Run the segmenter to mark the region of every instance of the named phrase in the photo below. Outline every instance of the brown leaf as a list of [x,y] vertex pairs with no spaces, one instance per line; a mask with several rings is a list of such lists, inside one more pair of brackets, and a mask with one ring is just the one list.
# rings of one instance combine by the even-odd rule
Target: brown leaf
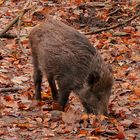
[[28,123],[20,123],[16,125],[16,126],[21,128],[24,129],[33,127],[33,125]]
[[50,117],[48,117],[44,119],[43,123],[48,123],[50,121]]
[[13,96],[7,95],[8,96],[4,96],[4,99],[7,101],[14,101]]
[[86,130],[81,130],[80,129],[79,134],[83,134],[87,135],[88,133],[88,131]]
[[0,73],[0,84],[3,85],[10,85],[11,83],[10,79],[8,79],[10,78],[5,75]]
[[126,26],[128,27],[124,27],[124,31],[128,33],[135,33],[135,28],[130,26]]
[[89,123],[87,120],[84,120],[81,125],[82,128],[87,128]]
[[0,128],[0,136],[5,135],[8,133],[4,130],[1,130]]
[[52,97],[50,92],[49,90],[46,94],[46,92],[42,92],[41,95],[42,99],[45,100],[52,99]]
[[82,137],[87,135],[88,133],[88,131],[86,130],[80,130],[78,136],[78,137]]
[[68,133],[72,131],[74,128],[72,125],[68,125],[64,130],[64,133]]
[[19,103],[18,104],[19,109],[24,110],[28,110],[30,106],[29,104]]
[[131,123],[132,124],[128,127],[131,129],[139,128],[140,124],[140,122],[135,122]]
[[98,133],[106,132],[104,131],[106,130],[102,127],[97,127],[99,128],[95,128],[94,132],[95,130],[95,133],[99,134]]
[[101,122],[102,121],[108,119],[108,117],[103,115],[99,115],[98,118],[98,120],[99,118]]
[[68,112],[63,112],[62,115],[62,119],[65,123],[69,124],[70,123],[71,124],[75,124],[79,119],[80,121],[80,116],[82,116],[78,113],[80,112],[70,111]]
[[136,73],[130,73],[128,76],[129,80],[130,80],[134,81],[138,79]]
[[124,139],[125,137],[124,133],[119,131],[119,132],[116,137],[116,138],[120,139]]
[[131,125],[132,124],[132,120],[124,119],[125,120],[121,121],[121,123],[123,126],[127,126],[127,127]]
[[36,121],[40,123],[43,121],[42,118],[38,117],[34,119],[36,120]]
[[117,130],[119,131],[116,137],[116,138],[120,139],[124,139],[125,138],[124,127],[119,125],[118,123],[117,126]]
[[89,115],[85,113],[86,114],[82,114],[81,119],[82,120],[86,120],[90,117],[87,116]]
[[[37,106],[41,107],[46,104],[45,103],[45,102],[42,101],[37,101],[38,102],[37,105]],[[36,102],[36,101],[35,101],[35,102]]]
[[100,140],[100,138],[94,136],[90,136],[86,138],[89,140]]
[[2,5],[3,4],[5,0],[0,0],[0,5]]
[[62,111],[63,110],[62,107],[62,105],[61,107],[59,103],[54,101],[52,104],[52,109],[54,110],[58,110]]
[[17,102],[13,101],[9,101],[7,102],[3,102],[3,103],[6,107],[17,108]]
[[58,122],[52,122],[50,127],[48,128],[54,129],[58,126]]
[[134,88],[134,93],[138,96],[140,96],[140,88],[136,88],[138,87]]

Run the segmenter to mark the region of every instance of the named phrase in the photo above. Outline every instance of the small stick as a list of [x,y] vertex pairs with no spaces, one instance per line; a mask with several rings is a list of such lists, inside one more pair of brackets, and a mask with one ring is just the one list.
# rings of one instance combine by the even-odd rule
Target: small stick
[[18,36],[16,34],[6,33],[4,33],[4,34],[0,36],[2,38],[11,38],[9,39],[13,38],[16,38]]
[[133,16],[129,19],[124,21],[123,22],[109,27],[103,28],[98,30],[92,31],[85,33],[85,35],[95,34],[100,33],[103,31],[105,31],[116,28],[120,26],[122,26],[130,22],[136,18],[140,16],[140,12],[139,14],[137,14]]
[[18,29],[17,37],[17,41],[20,48],[22,50],[23,47],[22,46],[20,38],[20,34],[21,26],[20,28],[21,22],[21,20],[22,16],[20,14],[18,21],[18,27],[17,31]]
[[23,9],[20,14],[21,15],[19,15],[12,20],[0,33],[0,37],[4,36],[2,35],[4,34],[18,21],[19,17],[22,17],[29,9],[28,7],[27,9]]
[[109,13],[108,16],[111,16],[121,10],[121,8],[119,8]]
[[[21,20],[24,14],[20,14],[18,19],[18,35],[17,35],[17,41],[18,41],[18,44],[21,50],[23,50],[23,52],[25,52],[24,48],[22,47],[21,40],[20,40],[20,30],[21,30],[21,27],[20,27],[21,26]],[[27,7],[31,7],[31,0],[28,0],[25,5],[24,7],[23,10],[27,9]],[[28,8],[29,9],[29,8]],[[22,48],[23,48],[23,49]],[[25,54],[26,54],[26,53]]]
[[15,92],[20,90],[22,88],[16,87],[11,87],[7,88],[0,88],[0,93],[5,92]]

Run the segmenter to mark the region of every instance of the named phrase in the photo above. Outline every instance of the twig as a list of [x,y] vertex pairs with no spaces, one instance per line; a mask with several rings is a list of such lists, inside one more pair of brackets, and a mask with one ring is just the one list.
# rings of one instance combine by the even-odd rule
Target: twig
[[21,51],[23,47],[22,46],[20,38],[20,32],[21,26],[20,28],[21,22],[21,20],[22,16],[20,14],[18,21],[18,26],[17,31],[18,29],[17,37],[17,41],[20,49]]
[[105,3],[101,2],[93,2],[92,6],[95,7],[101,7],[99,8],[104,7],[107,5]]
[[4,36],[2,35],[5,34],[10,28],[11,27],[18,21],[19,17],[21,17],[31,8],[26,8],[28,9],[23,9],[20,14],[11,21],[0,33],[0,37]]
[[140,13],[137,14],[133,16],[129,19],[124,21],[123,22],[109,27],[103,28],[98,30],[92,31],[85,33],[85,35],[95,34],[100,33],[103,31],[105,31],[116,28],[120,26],[122,26],[130,22],[136,18],[140,16]]
[[5,34],[1,35],[1,38],[16,38],[18,36],[15,34],[7,33],[3,33]]
[[0,93],[5,92],[15,92],[21,90],[21,88],[17,87],[11,87],[7,88],[0,88]]
[[119,9],[116,9],[108,14],[108,16],[111,16],[121,10],[121,8],[117,8]]
[[[17,38],[18,44],[21,50],[22,50],[23,47],[22,46],[20,39],[20,32],[21,20],[23,16],[23,15],[20,14],[18,20],[18,33]],[[31,0],[28,0],[25,5],[23,9],[23,10],[26,9],[27,9],[27,7],[31,7]],[[30,8],[28,8],[28,9],[29,9]]]

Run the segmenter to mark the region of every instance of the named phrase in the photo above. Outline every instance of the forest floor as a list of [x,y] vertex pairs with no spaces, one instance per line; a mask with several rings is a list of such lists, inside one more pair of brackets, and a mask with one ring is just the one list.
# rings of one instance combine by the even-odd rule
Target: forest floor
[[[97,0],[93,2],[82,2],[82,0],[74,0],[55,3],[47,0],[32,0],[30,10],[22,17],[21,24],[22,25],[14,24],[7,33],[15,34],[19,37],[11,38],[1,38],[0,41],[0,117],[0,140],[116,140],[120,139],[131,140],[140,140],[140,17],[135,18],[135,16],[140,14],[140,4],[138,0],[124,0],[120,1],[114,0],[109,0],[105,2],[104,0]],[[88,115],[83,112],[83,108],[78,98],[72,93],[64,112],[56,110],[57,106],[52,100],[51,96],[51,92],[46,79],[44,79],[43,86],[42,97],[43,101],[38,101],[34,100],[34,86],[32,76],[33,72],[30,48],[28,42],[28,34],[33,27],[41,22],[45,21],[47,14],[51,15],[55,18],[62,21],[78,30],[84,34],[90,32],[87,37],[90,41],[99,51],[106,62],[111,64],[114,76],[114,83],[109,105],[109,117],[103,116],[96,116],[92,114]],[[0,0],[0,19],[1,31],[18,15],[26,4],[26,0]],[[105,29],[106,31],[95,32],[100,29]],[[134,17],[130,22],[125,22],[133,17]],[[7,88],[12,88],[6,93]],[[118,27],[113,28],[114,25],[118,25]],[[108,27],[112,27],[112,29],[108,29]],[[53,110],[48,110],[53,107]],[[122,27],[120,23],[123,23]],[[95,31],[91,33],[91,30]]]

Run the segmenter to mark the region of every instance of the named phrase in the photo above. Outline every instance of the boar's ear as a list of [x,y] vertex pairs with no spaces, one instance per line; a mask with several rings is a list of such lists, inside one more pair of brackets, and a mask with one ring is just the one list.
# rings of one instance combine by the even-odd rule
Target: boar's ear
[[99,73],[95,72],[91,73],[90,73],[87,79],[87,83],[91,86],[95,83],[100,79],[100,77]]

